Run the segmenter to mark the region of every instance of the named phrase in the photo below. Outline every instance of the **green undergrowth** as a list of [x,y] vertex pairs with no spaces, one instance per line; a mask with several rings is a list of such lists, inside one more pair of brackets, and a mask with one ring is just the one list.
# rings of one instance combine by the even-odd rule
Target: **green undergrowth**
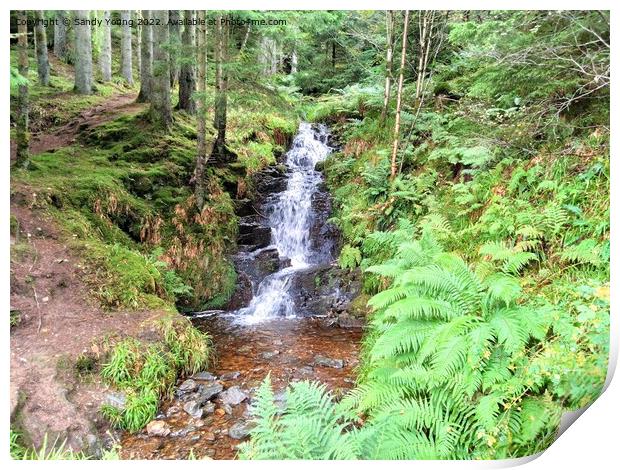
[[124,339],[112,345],[107,360],[101,370],[101,375],[105,381],[126,395],[126,402],[122,407],[106,404],[102,406],[101,411],[103,415],[113,426],[136,433],[155,417],[160,399],[170,395],[177,377],[197,373],[208,365],[212,351],[210,337],[193,327],[189,320],[181,318],[168,318],[161,321],[159,328],[161,340],[147,343],[134,338]]
[[[71,146],[33,156],[28,171],[13,171],[13,180],[28,187],[29,205],[49,211],[60,222],[72,244],[87,261],[88,273],[87,278],[99,300],[109,308],[166,308],[176,306],[182,309],[216,308],[225,305],[234,290],[237,277],[228,256],[234,251],[237,226],[234,199],[251,196],[251,174],[274,162],[277,156],[284,151],[296,129],[298,121],[293,108],[284,104],[282,110],[270,108],[254,112],[242,112],[233,108],[230,114],[229,147],[238,154],[238,160],[229,166],[208,166],[208,197],[201,212],[196,211],[192,181],[195,162],[196,140],[195,119],[182,112],[175,113],[173,129],[167,134],[154,129],[141,113],[124,115],[79,135],[76,143]],[[213,138],[213,130],[209,129],[207,138]]]

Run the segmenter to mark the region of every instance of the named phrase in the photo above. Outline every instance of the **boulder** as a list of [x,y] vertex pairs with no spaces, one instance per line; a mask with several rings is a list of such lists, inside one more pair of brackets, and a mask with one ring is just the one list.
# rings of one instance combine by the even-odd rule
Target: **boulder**
[[224,374],[221,375],[221,380],[225,381],[237,379],[240,375],[240,372],[238,371],[234,371],[232,372],[228,372]]

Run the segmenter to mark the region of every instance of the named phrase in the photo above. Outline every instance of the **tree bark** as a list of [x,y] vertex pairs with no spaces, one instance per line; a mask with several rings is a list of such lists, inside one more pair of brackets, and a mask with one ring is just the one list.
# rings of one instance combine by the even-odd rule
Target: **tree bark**
[[402,94],[404,78],[404,72],[406,61],[406,55],[408,34],[409,14],[409,10],[405,10],[405,15],[403,31],[402,47],[397,98],[396,111],[393,141],[393,145],[391,159],[391,179],[395,178],[397,171],[397,156],[400,138],[400,123],[402,99]]
[[111,81],[112,75],[112,69],[111,71],[112,62],[111,27],[109,23],[111,16],[111,11],[104,11],[104,19],[102,24],[103,32],[101,51],[99,59],[100,68],[103,82],[107,82]]
[[387,41],[386,56],[386,70],[384,96],[384,102],[381,115],[381,122],[384,122],[387,116],[388,108],[391,95],[392,75],[393,61],[394,34],[394,11],[391,10],[387,12],[386,19],[386,37]]
[[228,24],[223,22],[223,17],[218,17],[216,26],[217,36],[217,41],[215,49],[216,71],[216,88],[215,101],[214,126],[217,131],[217,135],[212,154],[220,161],[225,161],[228,152],[225,145],[226,137],[227,115],[227,82],[228,80],[226,67],[227,53],[227,40]]
[[[75,91],[81,94],[91,94],[93,82],[92,73],[92,55],[91,32],[91,27],[87,24],[79,24],[75,25],[75,46],[76,50],[75,59]],[[75,18],[81,23],[89,19],[89,10],[75,10]]]
[[61,61],[66,61],[67,51],[67,26],[65,25],[65,21],[68,17],[64,10],[56,10],[56,17],[57,21],[54,27],[54,53]]
[[174,88],[178,80],[179,71],[178,60],[178,51],[181,45],[180,10],[170,10],[169,15],[170,23],[169,27],[170,43],[170,87]]
[[197,109],[197,156],[194,176],[195,184],[195,193],[198,210],[202,210],[206,196],[205,179],[205,172],[208,156],[208,151],[206,141],[206,115],[207,105],[206,101],[207,49],[207,27],[204,23],[205,17],[205,10],[198,10],[198,17],[199,23],[197,27],[197,52],[198,70],[197,91],[198,93],[196,105]]
[[153,73],[151,95],[150,120],[153,124],[168,130],[172,124],[172,116],[170,96],[170,60],[168,51],[166,47],[169,41],[168,14],[168,10],[153,10],[150,15],[160,23],[152,25],[153,31]]
[[[194,55],[195,43],[195,25],[186,24],[184,28],[182,36],[183,54],[183,61],[180,67],[179,76],[179,108],[187,111],[188,113],[193,114],[196,112],[196,104],[193,95],[196,90],[196,78],[195,67],[192,59]],[[195,10],[185,10],[184,15],[184,20],[193,20],[195,17]]]
[[45,27],[43,23],[44,15],[42,10],[35,10],[35,18],[36,22],[35,27],[37,65],[38,76],[40,83],[44,86],[49,86],[49,81],[50,68],[49,64],[47,45],[47,40]]
[[[28,120],[29,107],[28,98],[28,84],[26,83],[19,85],[15,116],[16,128],[16,153],[15,166],[23,168],[27,167],[29,160],[29,153],[28,149],[29,145]],[[18,70],[20,75],[25,78],[28,76],[28,48],[27,11],[21,10],[18,15],[19,19],[18,30]]]
[[[147,22],[142,25],[141,32],[140,55],[141,53],[140,70],[140,90],[137,99],[138,102],[147,102],[151,100],[152,79],[153,57],[153,27]],[[150,10],[142,10],[142,17],[149,20],[152,16]]]
[[128,10],[123,10],[121,13],[122,28],[121,45],[121,76],[124,78],[128,85],[133,86],[132,63],[132,37],[131,28],[129,23],[131,19],[131,12]]

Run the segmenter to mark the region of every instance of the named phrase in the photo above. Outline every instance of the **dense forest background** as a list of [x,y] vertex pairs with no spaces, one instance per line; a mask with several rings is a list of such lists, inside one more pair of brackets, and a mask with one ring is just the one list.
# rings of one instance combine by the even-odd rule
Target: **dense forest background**
[[[284,412],[277,407],[267,379],[257,395],[254,430],[239,452],[242,458],[497,459],[527,455],[543,450],[553,441],[562,412],[589,405],[599,394],[605,381],[609,347],[609,143],[610,37],[609,12],[595,11],[139,11],[16,11],[11,13],[12,263],[29,263],[33,256],[23,232],[24,210],[44,212],[60,227],[59,235],[83,264],[83,280],[103,310],[160,311],[191,311],[226,307],[238,279],[229,257],[236,247],[237,214],[254,193],[253,175],[276,162],[289,146],[301,120],[328,124],[339,146],[321,168],[335,201],[331,222],[340,229],[343,245],[337,262],[342,269],[362,272],[363,291],[355,303],[368,317],[356,387],[342,398],[316,383],[293,383]],[[152,374],[149,349],[127,340],[101,354],[102,376],[108,384],[132,391],[126,408],[103,408],[110,424],[135,432],[146,426],[177,376],[198,371],[208,360],[207,339],[184,323],[166,325],[157,352],[159,372]],[[25,320],[12,311],[12,329]],[[14,455],[29,455],[17,441]],[[132,368],[118,361],[133,354]]]

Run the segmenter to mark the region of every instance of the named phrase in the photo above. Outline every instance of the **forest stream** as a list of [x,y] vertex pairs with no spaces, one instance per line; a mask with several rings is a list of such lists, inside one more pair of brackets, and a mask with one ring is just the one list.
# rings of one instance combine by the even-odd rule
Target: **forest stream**
[[[314,168],[333,151],[328,143],[329,135],[326,127],[302,123],[289,151],[285,155],[286,174],[285,186],[264,198],[258,214],[242,217],[240,221],[240,238],[252,243],[240,246],[234,262],[248,288],[240,307],[229,311],[215,310],[192,314],[194,325],[212,336],[215,349],[215,364],[211,369],[188,378],[177,387],[174,398],[164,403],[157,418],[160,428],[149,433],[125,434],[121,445],[124,458],[150,459],[155,458],[174,459],[187,458],[191,451],[196,458],[230,459],[235,457],[237,445],[249,434],[252,396],[269,373],[277,402],[284,405],[286,387],[291,382],[299,380],[315,380],[323,382],[336,396],[353,387],[361,333],[361,328],[334,328],[326,319],[328,306],[346,304],[352,293],[341,291],[339,284],[329,284],[320,299],[309,302],[303,286],[309,283],[319,283],[322,276],[332,268],[336,243],[333,232],[325,229],[329,212],[321,203],[328,195],[321,186],[323,176]],[[265,256],[277,265],[273,272],[264,272]],[[269,238],[261,243],[256,233],[264,233],[267,226]]]

